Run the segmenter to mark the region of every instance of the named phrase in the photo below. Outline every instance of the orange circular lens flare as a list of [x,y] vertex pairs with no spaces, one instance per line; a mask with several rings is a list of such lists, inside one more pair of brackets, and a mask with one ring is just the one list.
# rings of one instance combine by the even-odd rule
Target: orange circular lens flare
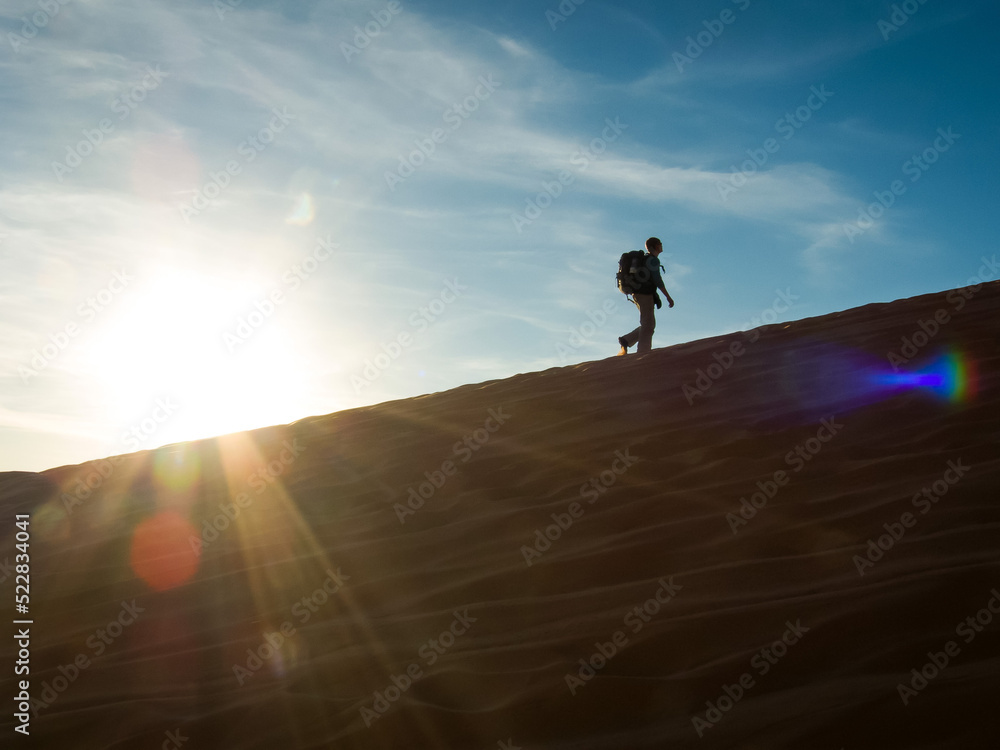
[[133,534],[130,555],[130,563],[134,573],[156,591],[165,591],[181,585],[188,581],[198,569],[200,553],[191,543],[191,539],[200,539],[197,530],[176,511],[165,511],[143,521],[136,528]]

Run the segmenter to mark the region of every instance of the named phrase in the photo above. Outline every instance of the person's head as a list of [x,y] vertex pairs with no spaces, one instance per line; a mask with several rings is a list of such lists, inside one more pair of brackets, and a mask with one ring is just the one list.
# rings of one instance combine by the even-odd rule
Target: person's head
[[650,237],[646,242],[645,246],[647,251],[648,252],[654,255],[658,255],[662,252],[663,248],[661,240],[656,237]]

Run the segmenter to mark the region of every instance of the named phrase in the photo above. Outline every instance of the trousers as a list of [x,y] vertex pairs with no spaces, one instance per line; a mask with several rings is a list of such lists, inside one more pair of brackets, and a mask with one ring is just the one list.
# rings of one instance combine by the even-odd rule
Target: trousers
[[655,328],[655,294],[637,294],[632,294],[634,303],[638,308],[640,315],[640,325],[635,329],[623,337],[626,341],[629,347],[638,344],[636,352],[640,354],[651,351],[652,345],[652,339]]

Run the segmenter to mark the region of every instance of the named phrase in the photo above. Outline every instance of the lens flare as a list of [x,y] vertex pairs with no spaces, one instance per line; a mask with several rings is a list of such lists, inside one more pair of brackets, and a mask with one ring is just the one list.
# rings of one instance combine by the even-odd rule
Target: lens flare
[[190,540],[200,538],[198,530],[178,513],[174,511],[164,511],[146,519],[137,526],[133,534],[130,552],[130,563],[134,573],[156,591],[164,591],[183,585],[193,576],[199,566],[200,552]]
[[156,452],[153,460],[154,474],[162,487],[178,492],[189,490],[199,482],[201,475],[200,458],[198,454],[190,445],[183,445],[165,447]]
[[294,208],[290,216],[286,219],[286,223],[299,226],[307,226],[315,219],[315,203],[311,194],[305,192],[300,195]]
[[931,362],[917,370],[910,372],[881,373],[876,376],[876,383],[885,389],[896,390],[924,389],[942,399],[954,403],[963,403],[973,399],[978,389],[978,380],[975,362],[956,350],[947,350],[936,356]]

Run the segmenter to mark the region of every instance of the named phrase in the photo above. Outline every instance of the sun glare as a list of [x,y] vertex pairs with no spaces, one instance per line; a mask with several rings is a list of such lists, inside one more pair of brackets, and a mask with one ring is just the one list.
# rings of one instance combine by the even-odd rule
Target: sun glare
[[280,309],[242,341],[229,337],[253,309],[253,301],[262,297],[259,285],[215,278],[193,271],[164,268],[138,279],[135,287],[96,330],[89,352],[88,368],[101,395],[101,412],[112,430],[109,448],[118,453],[286,422],[304,416],[304,366],[291,310]]

